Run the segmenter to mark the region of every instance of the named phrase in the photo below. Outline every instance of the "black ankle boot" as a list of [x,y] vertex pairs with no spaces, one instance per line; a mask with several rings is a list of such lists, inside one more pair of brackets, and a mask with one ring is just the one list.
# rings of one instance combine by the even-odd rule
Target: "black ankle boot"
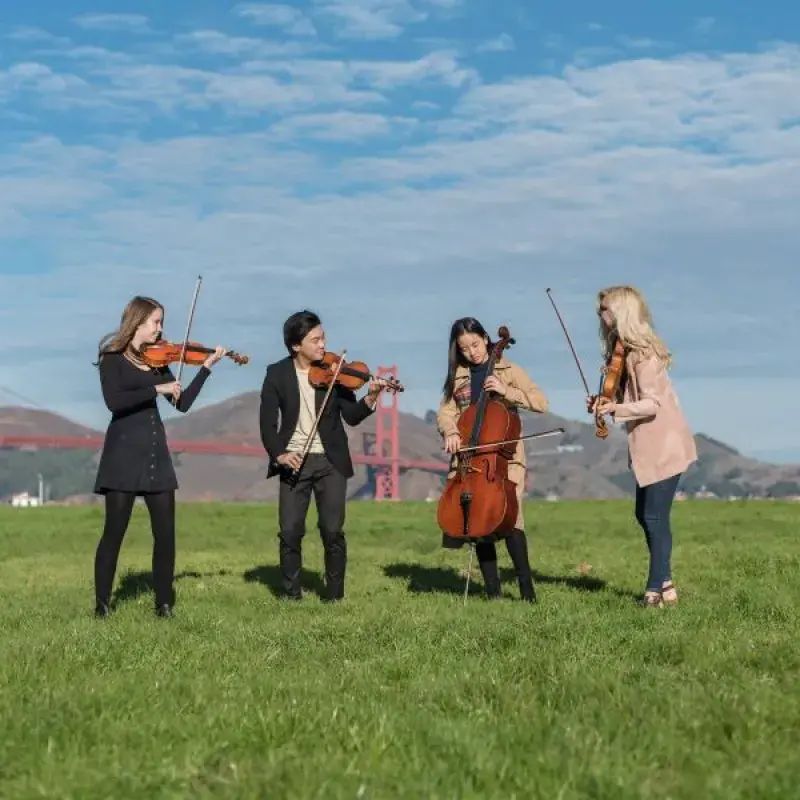
[[155,616],[162,618],[174,618],[174,613],[173,609],[171,605],[165,603],[157,606],[155,610]]
[[109,617],[111,612],[108,604],[101,601],[97,601],[94,613],[95,618],[105,618]]

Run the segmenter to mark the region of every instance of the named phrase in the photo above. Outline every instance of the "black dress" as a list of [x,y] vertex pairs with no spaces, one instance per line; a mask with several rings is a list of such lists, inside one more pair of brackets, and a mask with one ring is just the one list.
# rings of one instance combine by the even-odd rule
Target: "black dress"
[[[121,354],[114,353],[103,356],[99,369],[103,398],[112,415],[106,434],[93,492],[100,494],[113,490],[137,493],[177,490],[178,485],[163,423],[157,405],[158,394],[154,386],[175,381],[175,377],[169,367],[153,368],[146,371],[138,368]],[[181,394],[177,406],[178,411],[185,412],[190,409],[210,373],[206,367],[201,367],[191,382]],[[169,400],[172,395],[163,395]]]

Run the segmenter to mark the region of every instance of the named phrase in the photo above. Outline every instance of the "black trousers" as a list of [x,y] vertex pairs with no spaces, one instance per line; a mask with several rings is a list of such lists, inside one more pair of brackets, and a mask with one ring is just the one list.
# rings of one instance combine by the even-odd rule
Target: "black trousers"
[[[525,532],[521,529],[516,529],[503,537],[510,557],[516,572],[521,598],[528,601],[536,600]],[[498,568],[496,545],[494,539],[487,537],[478,541],[475,546],[476,554],[488,596],[495,597],[500,595],[500,580]]]
[[[156,606],[175,603],[173,589],[175,565],[175,491],[143,494],[149,512],[153,539],[152,567]],[[103,533],[96,550],[94,570],[96,603],[109,606],[120,550],[128,527],[136,496],[134,492],[109,491],[105,496],[105,507],[106,513]]]
[[325,454],[310,453],[307,457],[295,486],[290,486],[284,477],[280,477],[279,504],[279,555],[284,591],[289,597],[297,599],[301,597],[302,543],[306,530],[306,519],[311,497],[313,492],[318,514],[318,527],[324,549],[326,593],[328,600],[341,600],[344,596],[345,577],[347,558],[347,546],[343,529],[345,517],[347,478],[332,465]]

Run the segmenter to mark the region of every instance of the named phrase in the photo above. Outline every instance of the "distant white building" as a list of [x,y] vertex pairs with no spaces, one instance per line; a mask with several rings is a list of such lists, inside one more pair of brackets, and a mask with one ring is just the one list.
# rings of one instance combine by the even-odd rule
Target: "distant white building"
[[31,495],[27,492],[12,494],[10,504],[15,507],[27,507],[40,506],[41,502],[39,497]]

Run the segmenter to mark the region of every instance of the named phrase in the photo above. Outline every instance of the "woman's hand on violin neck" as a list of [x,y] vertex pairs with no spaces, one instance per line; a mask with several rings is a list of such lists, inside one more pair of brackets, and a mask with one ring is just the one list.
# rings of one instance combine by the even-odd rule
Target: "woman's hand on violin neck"
[[204,365],[206,368],[210,369],[224,357],[226,353],[226,348],[220,346],[216,346],[215,351],[205,360]]
[[597,400],[594,406],[594,413],[600,415],[609,414],[613,414],[616,409],[617,404],[609,399],[600,396]]
[[446,437],[443,445],[445,452],[452,455],[460,449],[462,445],[461,435],[455,434]]
[[179,399],[182,389],[180,382],[176,381],[159,384],[155,386],[157,394],[168,395],[172,395],[175,401]]
[[507,388],[496,376],[492,375],[484,381],[484,389],[495,392],[501,396],[505,396],[507,393]]

